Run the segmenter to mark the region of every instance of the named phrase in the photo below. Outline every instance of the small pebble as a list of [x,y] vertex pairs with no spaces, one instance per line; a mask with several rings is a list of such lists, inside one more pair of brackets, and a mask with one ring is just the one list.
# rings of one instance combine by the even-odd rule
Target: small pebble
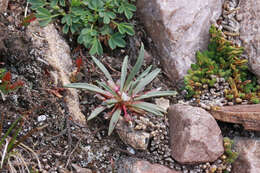
[[42,122],[46,120],[47,119],[46,115],[41,115],[37,117],[37,121],[40,122]]

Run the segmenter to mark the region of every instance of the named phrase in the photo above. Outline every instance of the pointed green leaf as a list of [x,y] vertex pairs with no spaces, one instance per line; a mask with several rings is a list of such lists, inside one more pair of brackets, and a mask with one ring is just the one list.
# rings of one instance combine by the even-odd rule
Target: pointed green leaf
[[152,65],[150,65],[147,69],[140,74],[136,79],[138,82],[140,80],[148,74],[151,70],[152,69]]
[[146,70],[141,73],[142,74],[138,76],[136,80],[131,82],[129,85],[130,89],[128,88],[127,87],[126,92],[128,89],[129,95],[132,95],[133,88],[137,87],[136,86],[140,81],[141,79],[142,81],[142,77],[143,78],[149,73],[152,68],[152,65],[150,65]]
[[110,99],[109,99],[103,102],[102,104],[105,105],[111,105],[115,104],[119,102],[117,99],[112,98]]
[[40,18],[45,18],[43,17],[50,18],[52,16],[49,10],[48,10],[44,8],[38,8],[37,11],[38,16],[40,16]]
[[66,3],[65,5],[65,0],[59,0],[59,4],[63,7],[65,7]]
[[108,135],[110,136],[114,129],[119,119],[121,113],[121,109],[119,107],[113,114],[109,124],[109,128]]
[[62,29],[62,32],[66,34],[68,33],[69,29],[69,25],[65,24]]
[[36,17],[38,18],[40,26],[45,26],[49,23],[50,23],[52,19],[52,15],[51,15],[50,11],[44,8],[39,8],[35,11],[37,11]]
[[87,121],[88,119],[88,121],[94,118],[106,109],[106,107],[102,106],[98,107],[91,113],[92,114],[88,117]]
[[127,67],[128,61],[128,57],[127,55],[124,59],[121,71],[120,87],[120,89],[121,93],[123,90],[124,84],[126,79],[127,73]]
[[46,2],[45,2],[42,0],[28,0],[26,1],[32,5],[31,7],[33,10],[37,10],[36,9],[44,6]]
[[66,88],[71,88],[84,89],[94,92],[99,93],[105,95],[107,95],[107,92],[94,85],[85,83],[70,83],[72,84],[67,84],[63,86]]
[[4,141],[11,132],[17,125],[22,118],[23,117],[20,117],[16,119],[15,122],[12,123],[12,124],[8,129],[4,136],[1,138],[0,145],[1,146]]
[[101,0],[90,0],[90,3],[89,1],[88,6],[91,10],[98,11],[98,9],[102,8],[104,4],[105,3]]
[[100,86],[104,88],[104,89],[110,93],[115,96],[117,96],[116,92],[109,86],[104,82],[101,82],[97,81],[97,82],[99,85]]
[[154,90],[156,91],[151,91],[144,94],[133,99],[135,100],[135,101],[144,99],[154,97],[170,96],[174,96],[178,93],[175,91],[160,91]]
[[145,102],[139,102],[131,104],[131,108],[132,107],[144,110],[147,112],[149,112],[153,114],[163,116],[162,112],[165,113],[166,113],[166,111],[160,107],[154,104]]
[[51,18],[49,18],[45,20],[39,20],[39,25],[42,27],[46,26],[51,22]]
[[112,50],[116,48],[117,47],[121,47],[121,48],[125,47],[126,43],[124,39],[123,38],[124,35],[123,35],[118,32],[113,34],[112,34],[108,41],[109,45]]
[[143,63],[144,57],[144,46],[142,42],[140,51],[136,64],[134,66],[127,79],[124,87],[124,91],[127,87],[128,89],[128,86],[140,69]]
[[124,13],[127,18],[127,19],[131,19],[133,15],[133,12],[137,10],[136,9],[135,5],[131,4],[127,2],[123,2],[125,3],[122,3],[120,7],[118,8],[118,12],[120,13]]
[[103,49],[101,44],[99,40],[96,38],[94,38],[92,42],[92,46],[89,52],[91,56],[92,55],[96,54],[101,55],[103,53]]
[[99,12],[99,16],[103,18],[103,22],[106,24],[109,24],[110,23],[110,19],[115,19],[116,18],[116,14],[114,12],[108,11],[104,11],[106,12],[103,11],[101,12]]
[[18,128],[15,129],[15,132],[14,132],[12,137],[8,145],[7,149],[7,153],[9,153],[13,147],[19,133],[22,129],[22,125],[23,124],[19,123]]
[[156,68],[158,69],[156,69],[149,74],[139,82],[137,86],[133,89],[133,93],[134,95],[143,90],[144,87],[148,84],[159,74],[160,70],[161,69]]
[[92,58],[95,63],[104,74],[108,80],[113,82],[114,83],[111,75],[103,64],[97,59],[93,56],[92,57]]
[[121,34],[125,34],[126,33],[131,36],[133,36],[135,33],[133,26],[129,23],[121,23],[117,25],[118,29]]

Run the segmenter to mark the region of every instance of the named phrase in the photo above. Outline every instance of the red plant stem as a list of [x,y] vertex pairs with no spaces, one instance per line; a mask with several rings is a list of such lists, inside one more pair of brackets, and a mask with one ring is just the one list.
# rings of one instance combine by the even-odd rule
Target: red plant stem
[[131,121],[131,117],[129,115],[126,110],[126,106],[124,105],[122,105],[122,108],[124,112],[124,117],[126,121]]

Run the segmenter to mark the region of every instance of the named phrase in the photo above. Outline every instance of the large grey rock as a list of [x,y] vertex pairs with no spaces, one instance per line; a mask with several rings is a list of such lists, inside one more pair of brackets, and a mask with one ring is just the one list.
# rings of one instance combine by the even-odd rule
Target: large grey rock
[[240,138],[235,138],[234,142],[235,144],[235,150],[239,153],[239,157],[238,158],[233,164],[232,173],[259,173],[260,171],[260,139],[256,139]]
[[[72,61],[70,55],[70,49],[68,45],[65,41],[59,34],[53,24],[50,24],[45,27],[41,28],[37,22],[32,22],[27,28],[26,32],[29,38],[31,38],[33,45],[41,49],[44,56],[44,61],[48,62],[54,70],[50,72],[54,79],[54,83],[56,86],[59,82],[63,85],[70,83],[70,78],[69,80],[70,75],[73,70],[73,66]],[[86,120],[79,107],[79,101],[77,91],[74,89],[67,89],[68,93],[65,98],[65,102],[67,103],[69,111],[74,121],[82,125],[86,124]]]
[[209,29],[211,21],[215,21],[219,16],[221,14],[222,0],[181,0],[183,1],[175,0],[137,0],[137,8],[140,18],[144,23],[147,31],[155,43],[159,55],[162,59],[165,71],[170,79],[175,82],[182,79],[190,67],[191,63],[195,62],[195,52],[201,49],[206,49],[209,39]]
[[170,107],[168,114],[170,126],[170,141],[172,152],[171,154],[174,159],[181,163],[190,164],[208,162],[212,162],[222,155],[224,151],[223,144],[223,138],[220,129],[217,124],[214,118],[207,112],[204,109],[187,105],[176,104]]
[[240,4],[239,5],[240,8],[237,14],[241,20],[240,23],[240,39],[242,42],[242,46],[246,47],[245,48],[245,52],[248,57],[249,61],[249,64],[253,73],[255,73],[260,79],[260,1],[254,0],[241,0]]

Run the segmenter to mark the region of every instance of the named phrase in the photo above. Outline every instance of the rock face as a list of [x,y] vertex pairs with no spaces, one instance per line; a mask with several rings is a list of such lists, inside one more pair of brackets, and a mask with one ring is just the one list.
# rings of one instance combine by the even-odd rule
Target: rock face
[[150,134],[148,133],[147,132],[134,130],[134,129],[129,127],[127,123],[121,117],[118,122],[116,126],[116,129],[119,136],[122,141],[126,144],[131,146],[136,149],[141,150],[146,150],[148,146],[150,137]]
[[232,173],[259,173],[260,171],[260,139],[255,139],[239,138],[235,138],[234,143],[235,141],[235,150],[239,153],[239,157],[238,158],[233,164]]
[[221,107],[219,110],[211,111],[211,115],[216,119],[220,120],[221,121],[234,123],[238,123],[243,125],[245,129],[250,130],[260,131],[260,104],[254,104],[252,105],[243,105],[227,106]]
[[178,173],[177,171],[173,170],[170,169],[164,166],[157,164],[152,164],[147,161],[135,159],[136,158],[129,158],[127,159],[123,159],[122,162],[121,160],[122,164],[120,163],[120,167],[118,171],[118,173]]
[[[62,38],[58,33],[53,24],[47,26],[42,28],[37,22],[32,22],[28,27],[26,32],[29,38],[31,38],[33,45],[39,48],[43,51],[43,55],[46,55],[45,60],[55,69],[51,73],[55,80],[56,86],[59,81],[63,85],[70,83],[69,77],[73,67],[70,55],[70,49],[68,45]],[[80,112],[78,97],[76,89],[68,89],[68,94],[65,99],[66,103],[67,101],[68,108],[74,121],[83,125],[86,121],[85,116]]]
[[0,0],[0,12],[5,12],[8,6],[9,0]]
[[162,59],[165,71],[170,79],[175,82],[181,80],[190,67],[191,63],[195,62],[195,55],[196,51],[206,48],[209,40],[209,29],[211,21],[215,21],[221,13],[222,1],[208,0],[184,0],[180,1],[176,0],[137,0],[137,10],[141,19],[144,23],[147,31],[155,43],[159,55]]
[[220,130],[214,118],[207,112],[203,108],[194,107],[186,105],[177,104],[170,107],[168,114],[170,126],[170,140],[172,152],[172,157],[176,160],[181,163],[190,164],[206,162],[210,162],[214,161],[223,154],[224,150],[223,145],[223,138]]
[[245,48],[246,55],[248,56],[249,62],[252,72],[254,72],[260,79],[260,1],[252,0],[244,0],[240,1],[239,8],[240,8],[237,14],[237,16],[241,19],[240,24],[240,39],[242,42],[242,46],[246,47]]

